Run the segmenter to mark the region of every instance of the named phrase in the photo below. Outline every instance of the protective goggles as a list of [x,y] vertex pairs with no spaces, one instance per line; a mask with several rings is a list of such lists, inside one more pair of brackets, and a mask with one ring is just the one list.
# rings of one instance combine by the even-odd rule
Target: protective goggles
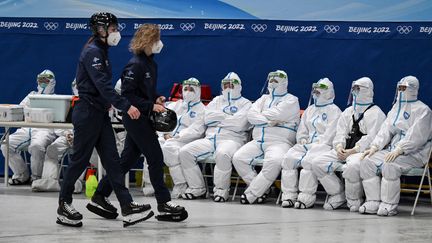
[[42,83],[49,83],[51,79],[55,78],[54,77],[53,75],[49,74],[39,74],[37,77],[37,82]]
[[182,83],[183,86],[189,85],[196,86],[200,86],[200,82],[199,82],[195,80],[191,80],[187,79],[189,80],[184,80]]
[[239,85],[240,83],[240,81],[236,79],[223,79],[222,81],[222,85],[226,84],[230,84]]
[[323,83],[313,83],[312,86],[313,89],[318,89],[327,90],[329,88],[328,85],[327,85]]
[[288,76],[283,73],[279,72],[271,72],[268,74],[268,78],[266,79],[270,80],[272,79],[279,78],[286,79],[287,77]]

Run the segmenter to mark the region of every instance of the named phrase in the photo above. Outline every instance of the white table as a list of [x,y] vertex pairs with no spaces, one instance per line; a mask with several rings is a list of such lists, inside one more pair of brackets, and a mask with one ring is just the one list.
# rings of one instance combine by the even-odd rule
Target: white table
[[[13,128],[27,127],[32,128],[58,129],[73,129],[73,125],[70,123],[39,123],[19,121],[19,122],[0,122],[0,127],[5,127],[5,132],[3,136],[0,140],[1,143],[5,143],[8,148],[9,146],[9,141],[10,129]],[[6,187],[8,187],[9,157],[9,149],[7,149],[5,157],[4,176],[4,182]],[[103,172],[103,167],[101,163],[99,156],[98,158],[98,179],[101,180]],[[124,128],[122,124],[112,124],[113,128]]]

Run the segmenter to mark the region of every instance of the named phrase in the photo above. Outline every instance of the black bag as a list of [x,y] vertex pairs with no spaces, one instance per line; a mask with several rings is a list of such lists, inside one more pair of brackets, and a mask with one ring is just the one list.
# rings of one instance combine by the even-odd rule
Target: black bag
[[364,134],[360,131],[359,122],[363,119],[364,115],[365,112],[375,105],[376,104],[371,104],[360,116],[356,121],[353,114],[352,116],[353,122],[353,124],[351,130],[348,135],[348,137],[346,140],[345,150],[346,149],[350,149],[354,148],[356,143],[360,140],[362,136],[367,135],[365,134]]

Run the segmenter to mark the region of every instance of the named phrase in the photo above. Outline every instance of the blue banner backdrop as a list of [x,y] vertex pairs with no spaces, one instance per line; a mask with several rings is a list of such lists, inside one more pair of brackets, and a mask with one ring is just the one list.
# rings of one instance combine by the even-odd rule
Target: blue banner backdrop
[[[294,21],[238,20],[192,19],[120,19],[119,27],[123,38],[118,46],[110,49],[110,54],[115,82],[131,55],[128,51],[128,44],[134,32],[142,23],[155,23],[161,25],[164,48],[156,58],[159,65],[159,77],[158,90],[167,96],[173,82],[179,82],[190,77],[195,77],[205,84],[210,84],[214,95],[220,94],[220,81],[230,70],[238,73],[243,83],[243,95],[252,100],[258,98],[268,72],[278,69],[286,70],[289,77],[289,91],[300,98],[301,108],[306,108],[312,83],[323,77],[327,77],[335,83],[336,98],[335,102],[341,109],[345,109],[351,81],[368,75],[375,83],[375,101],[386,113],[391,107],[394,95],[396,82],[406,75],[418,76],[421,84],[420,97],[427,105],[432,105],[432,22],[350,22]],[[0,103],[19,103],[26,94],[36,88],[36,75],[44,69],[51,69],[57,76],[56,94],[71,94],[70,84],[74,78],[79,53],[90,35],[87,19],[75,18],[0,18],[0,70],[1,76]]]

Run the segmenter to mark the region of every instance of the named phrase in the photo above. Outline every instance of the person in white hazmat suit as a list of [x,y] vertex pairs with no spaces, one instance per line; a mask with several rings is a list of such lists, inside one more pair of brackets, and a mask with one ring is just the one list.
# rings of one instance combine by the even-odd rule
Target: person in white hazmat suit
[[[295,143],[296,133],[300,118],[300,111],[298,98],[288,92],[288,76],[284,71],[279,70],[269,73],[267,78],[269,94],[262,95],[252,106],[247,115],[248,120],[254,127],[252,133],[253,140],[249,142],[241,148],[234,154],[233,161],[235,169],[248,186],[240,201],[242,204],[263,203],[268,194],[266,193],[281,171],[281,163],[283,156]],[[258,176],[253,167],[255,159],[263,159],[263,167]]]
[[[336,132],[336,125],[342,111],[333,103],[335,96],[333,84],[328,78],[323,78],[312,85],[312,90],[311,95],[315,103],[309,106],[304,112],[296,136],[297,144],[290,149],[285,153],[282,164],[282,174],[281,178],[282,192],[282,207],[287,208],[295,207],[300,208],[311,207],[316,199],[315,193],[317,188],[318,182],[312,171],[312,160],[317,156],[323,153],[331,150],[331,145]],[[298,168],[302,168],[299,179]],[[300,196],[297,192],[300,191]]]
[[[397,84],[397,100],[388,114],[377,135],[371,144],[370,148],[362,154],[364,159],[360,165],[360,174],[365,192],[366,196],[366,202],[359,209],[359,213],[377,214],[381,216],[392,216],[398,213],[397,208],[400,197],[400,177],[402,173],[416,167],[421,167],[428,163],[431,146],[432,136],[432,114],[430,108],[422,102],[417,99],[419,87],[419,82],[417,78],[413,76],[408,76],[401,79]],[[382,179],[378,176],[382,174]]]
[[230,179],[232,168],[232,155],[247,141],[247,132],[250,126],[247,120],[247,113],[252,103],[247,99],[241,96],[242,83],[238,75],[233,72],[229,72],[221,82],[222,94],[216,97],[206,106],[204,118],[198,121],[188,128],[191,132],[190,137],[201,137],[205,132],[205,138],[197,140],[187,144],[181,148],[179,154],[180,162],[188,187],[182,195],[183,199],[194,199],[206,196],[206,190],[203,175],[197,163],[198,160],[203,159],[209,156],[213,156],[216,162],[214,173],[214,201],[220,202],[226,200],[228,196],[230,183]]
[[187,128],[204,117],[205,105],[201,101],[201,86],[199,81],[195,78],[190,78],[182,82],[182,99],[171,103],[167,107],[175,111],[177,115],[177,126],[170,134],[163,134],[163,138],[166,140],[162,145],[162,149],[165,163],[169,168],[170,174],[172,178],[174,186],[170,196],[173,198],[179,198],[186,191],[187,187],[186,179],[180,164],[179,154],[180,148],[186,144],[195,140],[194,131]]
[[[8,149],[4,143],[1,147],[2,152],[5,157],[6,153],[6,150],[9,149],[9,153],[10,159],[9,164],[13,174],[12,178],[9,178],[8,184],[15,185],[27,184],[30,180],[35,180],[41,178],[42,174],[43,163],[47,146],[53,142],[55,138],[55,135],[52,129],[30,128],[19,128],[16,132],[10,135],[9,140],[9,147]],[[53,94],[55,90],[55,86],[56,82],[54,73],[49,70],[45,70],[37,75],[37,91],[30,92],[29,95],[34,94]],[[31,166],[31,177],[27,166],[20,154],[19,153],[27,148],[31,156],[30,160]],[[20,105],[25,108],[29,108],[30,102],[28,95],[21,101]]]
[[[338,121],[336,131],[336,135],[333,141],[333,149],[326,153],[318,156],[314,159],[312,168],[315,175],[319,180],[328,194],[327,200],[324,204],[324,209],[329,210],[336,209],[341,206],[347,201],[347,205],[350,211],[357,211],[363,200],[363,191],[360,180],[360,173],[361,153],[367,149],[374,138],[386,117],[381,109],[373,103],[374,94],[373,89],[373,82],[369,77],[364,77],[352,82],[351,91],[349,102],[353,102],[351,106],[345,109]],[[336,176],[334,172],[340,165],[345,167],[342,175],[345,179],[345,189],[340,179]]]
[[[45,191],[60,191],[59,176],[59,162],[65,155],[71,151],[73,143],[73,130],[69,129],[54,129],[54,131],[56,138],[47,148],[43,164],[42,177],[33,181],[31,186],[32,190],[40,192]],[[76,181],[74,193],[80,193],[83,188],[83,175],[80,179]],[[75,79],[72,83],[72,91],[75,96],[78,96],[78,92],[76,87],[76,83]],[[97,159],[93,158],[95,163],[97,163]]]

